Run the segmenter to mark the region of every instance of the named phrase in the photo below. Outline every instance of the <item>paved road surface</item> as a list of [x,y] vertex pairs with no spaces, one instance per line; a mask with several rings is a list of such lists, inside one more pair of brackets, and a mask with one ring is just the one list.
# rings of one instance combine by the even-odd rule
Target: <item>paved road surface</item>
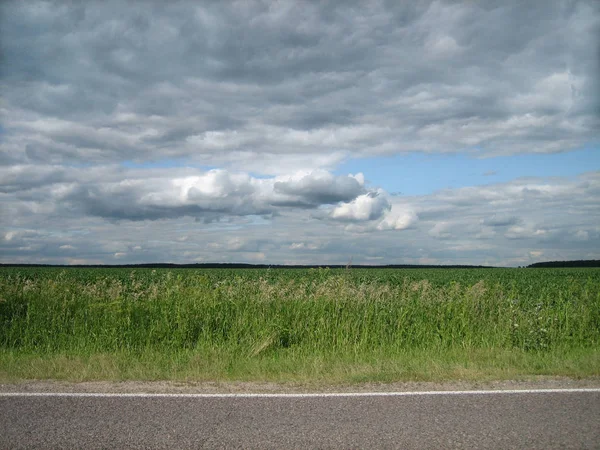
[[399,448],[550,449],[555,448],[600,449],[600,390],[580,392],[565,392],[426,394],[335,396],[324,397],[278,396],[241,397],[237,396],[60,396],[16,396],[0,393],[0,448],[321,448]]

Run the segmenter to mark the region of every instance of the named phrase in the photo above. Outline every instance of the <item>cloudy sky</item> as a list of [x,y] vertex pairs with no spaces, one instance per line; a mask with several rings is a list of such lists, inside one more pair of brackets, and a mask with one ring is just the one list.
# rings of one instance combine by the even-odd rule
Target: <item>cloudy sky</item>
[[84,2],[3,1],[0,5],[0,262],[38,263],[247,262],[282,264],[345,264],[352,257],[354,264],[477,264],[514,266],[559,259],[600,259],[600,1],[331,1],[325,2],[277,1],[133,2],[92,0]]

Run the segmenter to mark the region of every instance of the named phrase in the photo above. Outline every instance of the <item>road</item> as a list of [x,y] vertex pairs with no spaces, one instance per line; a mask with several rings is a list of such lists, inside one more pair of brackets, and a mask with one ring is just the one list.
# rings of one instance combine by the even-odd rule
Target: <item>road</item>
[[263,448],[399,448],[440,449],[445,448],[504,449],[600,448],[600,389],[570,391],[532,391],[425,393],[315,395],[193,395],[53,394],[41,396],[29,393],[14,394],[0,393],[0,448]]

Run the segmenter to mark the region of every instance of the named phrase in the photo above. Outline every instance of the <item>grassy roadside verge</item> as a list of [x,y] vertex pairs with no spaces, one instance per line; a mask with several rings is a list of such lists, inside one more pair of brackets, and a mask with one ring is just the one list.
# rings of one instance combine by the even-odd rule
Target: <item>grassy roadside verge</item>
[[463,271],[459,270],[409,272],[389,271],[261,271],[95,271],[39,269],[35,271],[0,271],[0,382],[24,379],[53,379],[73,381],[111,380],[250,381],[340,383],[514,379],[536,374],[582,378],[600,376],[600,270]]
[[117,353],[99,353],[88,355],[62,354],[42,355],[0,351],[0,383],[49,379],[75,382],[92,381],[191,381],[196,382],[211,381],[234,382],[238,381],[288,383],[302,383],[320,385],[350,384],[375,382],[386,383],[411,381],[422,382],[515,380],[538,376],[555,376],[582,379],[600,376],[600,350],[588,349],[566,352],[559,350],[540,353],[534,353],[517,350],[490,350],[405,352],[392,358],[373,355],[355,358],[324,356],[302,357],[285,356],[243,360],[231,355],[204,355],[189,350],[173,354],[147,351],[141,354]]

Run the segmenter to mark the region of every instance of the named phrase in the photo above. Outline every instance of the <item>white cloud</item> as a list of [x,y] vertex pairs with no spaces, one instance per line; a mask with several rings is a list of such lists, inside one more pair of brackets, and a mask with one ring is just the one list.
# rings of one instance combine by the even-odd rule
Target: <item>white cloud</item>
[[390,209],[390,204],[384,192],[380,189],[359,196],[350,202],[341,204],[331,211],[330,217],[337,220],[348,221],[365,221],[374,220],[380,218],[384,213]]
[[538,228],[532,225],[528,225],[522,226],[517,225],[509,228],[505,234],[505,237],[512,239],[518,239],[531,238],[538,237],[538,238],[546,236],[551,232],[545,228]]
[[307,250],[312,251],[320,249],[322,245],[314,243],[298,242],[293,242],[293,243],[289,245],[289,249],[292,250]]
[[398,211],[399,207],[393,206],[390,212],[386,214],[382,220],[377,224],[377,230],[403,230],[409,227],[417,222],[418,218],[417,214],[411,210]]

